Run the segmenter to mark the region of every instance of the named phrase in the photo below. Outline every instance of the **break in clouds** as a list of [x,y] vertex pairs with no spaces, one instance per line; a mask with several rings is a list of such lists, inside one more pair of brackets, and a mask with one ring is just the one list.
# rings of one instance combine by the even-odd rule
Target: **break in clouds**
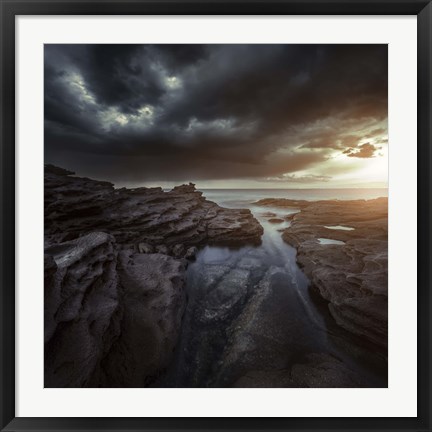
[[80,174],[121,183],[129,182],[138,184],[193,181],[202,182],[225,180],[227,185],[249,180],[263,187],[283,183],[289,188],[304,185],[335,185],[338,178],[352,178],[364,183],[381,179],[386,173],[362,175],[366,162],[380,169],[376,161],[385,158],[387,143],[387,45],[45,45],[45,158],[47,162],[69,168]]

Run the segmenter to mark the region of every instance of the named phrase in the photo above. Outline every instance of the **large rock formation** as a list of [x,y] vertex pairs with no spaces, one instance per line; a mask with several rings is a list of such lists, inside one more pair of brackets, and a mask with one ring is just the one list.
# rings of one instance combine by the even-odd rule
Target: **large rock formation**
[[238,245],[251,244],[259,244],[263,231],[261,226],[248,209],[230,209],[222,208],[202,196],[202,192],[197,191],[193,184],[178,186],[166,193],[160,188],[115,189],[111,183],[72,176],[72,172],[48,165],[45,169],[45,243],[50,244],[70,240],[93,231],[103,231],[113,235],[118,243],[133,244],[146,243],[150,245],[166,245],[168,253],[178,243],[186,246],[210,244]]
[[105,233],[95,232],[71,241],[46,248],[45,263],[45,387],[81,387],[92,386],[143,387],[154,378],[160,370],[167,366],[176,343],[185,302],[183,286],[184,263],[169,256],[157,254],[135,254],[131,251],[116,252],[113,237]]
[[197,247],[206,244],[252,244],[260,242],[262,228],[249,211],[224,209],[202,197],[192,184],[177,187],[168,193],[159,188],[115,189],[112,184],[73,176],[71,172],[52,166],[45,166],[45,387],[143,387],[151,385],[169,364],[178,340],[185,303],[184,278],[187,259],[193,259]]
[[386,197],[371,200],[340,201],[336,200],[311,202],[285,199],[269,199],[258,201],[257,205],[274,207],[295,208],[300,211],[291,217],[291,225],[282,234],[284,241],[297,248],[297,261],[323,298],[327,300],[330,311],[337,323],[347,330],[386,350],[387,344],[387,312],[388,306],[387,297],[388,285],[387,275],[388,201]]

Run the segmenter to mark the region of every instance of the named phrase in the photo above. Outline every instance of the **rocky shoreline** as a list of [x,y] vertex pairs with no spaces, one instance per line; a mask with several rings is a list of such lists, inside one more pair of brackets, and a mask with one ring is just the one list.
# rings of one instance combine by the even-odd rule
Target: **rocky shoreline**
[[[268,210],[257,217],[274,235],[281,247],[261,248],[263,228],[249,209],[228,209],[208,200],[191,184],[179,186],[168,192],[158,188],[117,189],[110,183],[76,176],[71,172],[46,164],[45,172],[45,387],[143,387],[160,386],[201,387],[365,387],[370,382],[333,350],[320,343],[319,327],[302,317],[305,311],[294,285],[310,283],[294,263],[295,258],[329,312],[325,312],[332,325],[349,336],[336,336],[324,327],[327,336],[344,344],[368,343],[384,359],[387,351],[387,199],[348,201],[316,201],[265,199],[253,204]],[[221,256],[214,261],[200,261],[207,246],[220,246]],[[284,241],[295,248],[288,255],[278,230]],[[364,355],[344,345],[355,356]],[[307,344],[304,354],[295,351]],[[304,332],[306,343],[296,337]]]
[[256,205],[264,207],[274,207],[299,210],[286,218],[291,221],[289,227],[282,231],[283,240],[297,249],[297,262],[311,281],[312,285],[327,302],[329,310],[338,325],[378,347],[386,356],[387,344],[388,281],[388,198],[378,198],[371,200],[357,200],[347,201],[331,200],[310,202],[301,200],[277,199],[266,199],[258,201]]
[[195,246],[210,244],[219,244],[237,246],[248,244],[259,245],[263,229],[248,209],[231,209],[223,208],[203,197],[201,192],[196,190],[193,184],[178,186],[165,193],[160,187],[151,188],[115,189],[112,183],[74,176],[72,172],[48,165],[45,169],[45,244],[49,245],[77,238],[83,234],[95,231],[103,231],[112,234],[118,244],[138,247],[142,243],[149,245],[151,251],[163,247],[162,251],[170,255],[175,252],[176,245]]
[[225,209],[206,199],[195,188],[193,184],[179,186],[166,193],[161,188],[117,189],[110,183],[74,176],[74,173],[46,164],[45,172],[45,387],[148,387],[168,365],[177,342],[186,301],[185,284],[185,270],[189,260],[193,259],[198,247],[208,244],[235,245],[260,244],[263,228],[248,210]]

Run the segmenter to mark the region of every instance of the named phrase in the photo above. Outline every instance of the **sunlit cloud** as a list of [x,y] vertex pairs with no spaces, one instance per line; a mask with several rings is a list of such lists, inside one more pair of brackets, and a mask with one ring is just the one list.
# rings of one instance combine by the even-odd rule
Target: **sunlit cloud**
[[381,147],[377,147],[369,143],[359,145],[355,148],[350,148],[344,151],[343,153],[347,155],[347,157],[365,158],[370,158],[375,157],[377,151],[381,149]]

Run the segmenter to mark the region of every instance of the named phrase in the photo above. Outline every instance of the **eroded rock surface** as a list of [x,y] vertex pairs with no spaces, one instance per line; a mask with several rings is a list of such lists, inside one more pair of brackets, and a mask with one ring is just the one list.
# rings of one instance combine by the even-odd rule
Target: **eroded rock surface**
[[248,209],[230,209],[222,208],[202,196],[202,192],[197,191],[193,184],[178,186],[166,193],[160,188],[115,189],[111,183],[73,176],[71,172],[47,165],[45,169],[45,241],[47,245],[73,239],[93,231],[103,231],[113,235],[117,243],[138,245],[142,243],[151,246],[167,246],[166,252],[171,253],[171,249],[180,243],[185,247],[209,244],[237,245],[252,244],[259,244],[263,230],[261,226]]
[[102,363],[102,367],[96,380],[97,384],[106,387],[145,387],[151,384],[161,371],[168,366],[178,339],[181,326],[181,321],[186,302],[186,296],[183,288],[184,282],[184,263],[169,256],[158,254],[143,255],[126,251],[122,251],[119,255],[118,275],[120,280],[121,300],[123,315],[121,323],[121,334]]
[[144,387],[168,364],[176,343],[185,302],[185,294],[183,288],[184,262],[166,255],[154,254],[137,254],[131,251],[116,251],[114,238],[106,233],[95,232],[71,241],[58,244],[47,249],[45,257],[45,387]]
[[90,385],[94,372],[100,367],[100,363],[120,333],[119,325],[121,312],[119,294],[119,281],[116,269],[117,260],[112,237],[105,233],[92,233],[76,240],[55,245],[45,250],[45,387],[81,387]]
[[[111,183],[73,176],[72,172],[51,166],[45,166],[45,387],[149,387],[170,363],[178,340],[186,299],[184,281],[187,262],[194,259],[199,246],[207,244],[241,245],[259,243],[263,229],[249,210],[224,209],[202,197],[192,184],[179,186],[166,193],[160,188],[115,189]],[[225,308],[229,309],[232,299],[227,296]],[[233,278],[242,278],[242,274],[233,274]],[[219,293],[215,292],[214,296],[217,303]]]
[[[387,298],[388,286],[387,274],[388,270],[388,198],[379,198],[372,200],[362,200],[344,201],[335,200],[311,202],[285,199],[269,199],[258,201],[258,205],[296,209],[300,211],[292,216],[290,225],[282,234],[284,241],[297,248],[297,261],[323,298],[328,301],[331,314],[339,325],[386,350],[387,344],[387,316],[388,302]],[[320,244],[319,239],[329,239],[343,242],[343,244]],[[340,226],[354,228],[350,230],[332,228]]]

